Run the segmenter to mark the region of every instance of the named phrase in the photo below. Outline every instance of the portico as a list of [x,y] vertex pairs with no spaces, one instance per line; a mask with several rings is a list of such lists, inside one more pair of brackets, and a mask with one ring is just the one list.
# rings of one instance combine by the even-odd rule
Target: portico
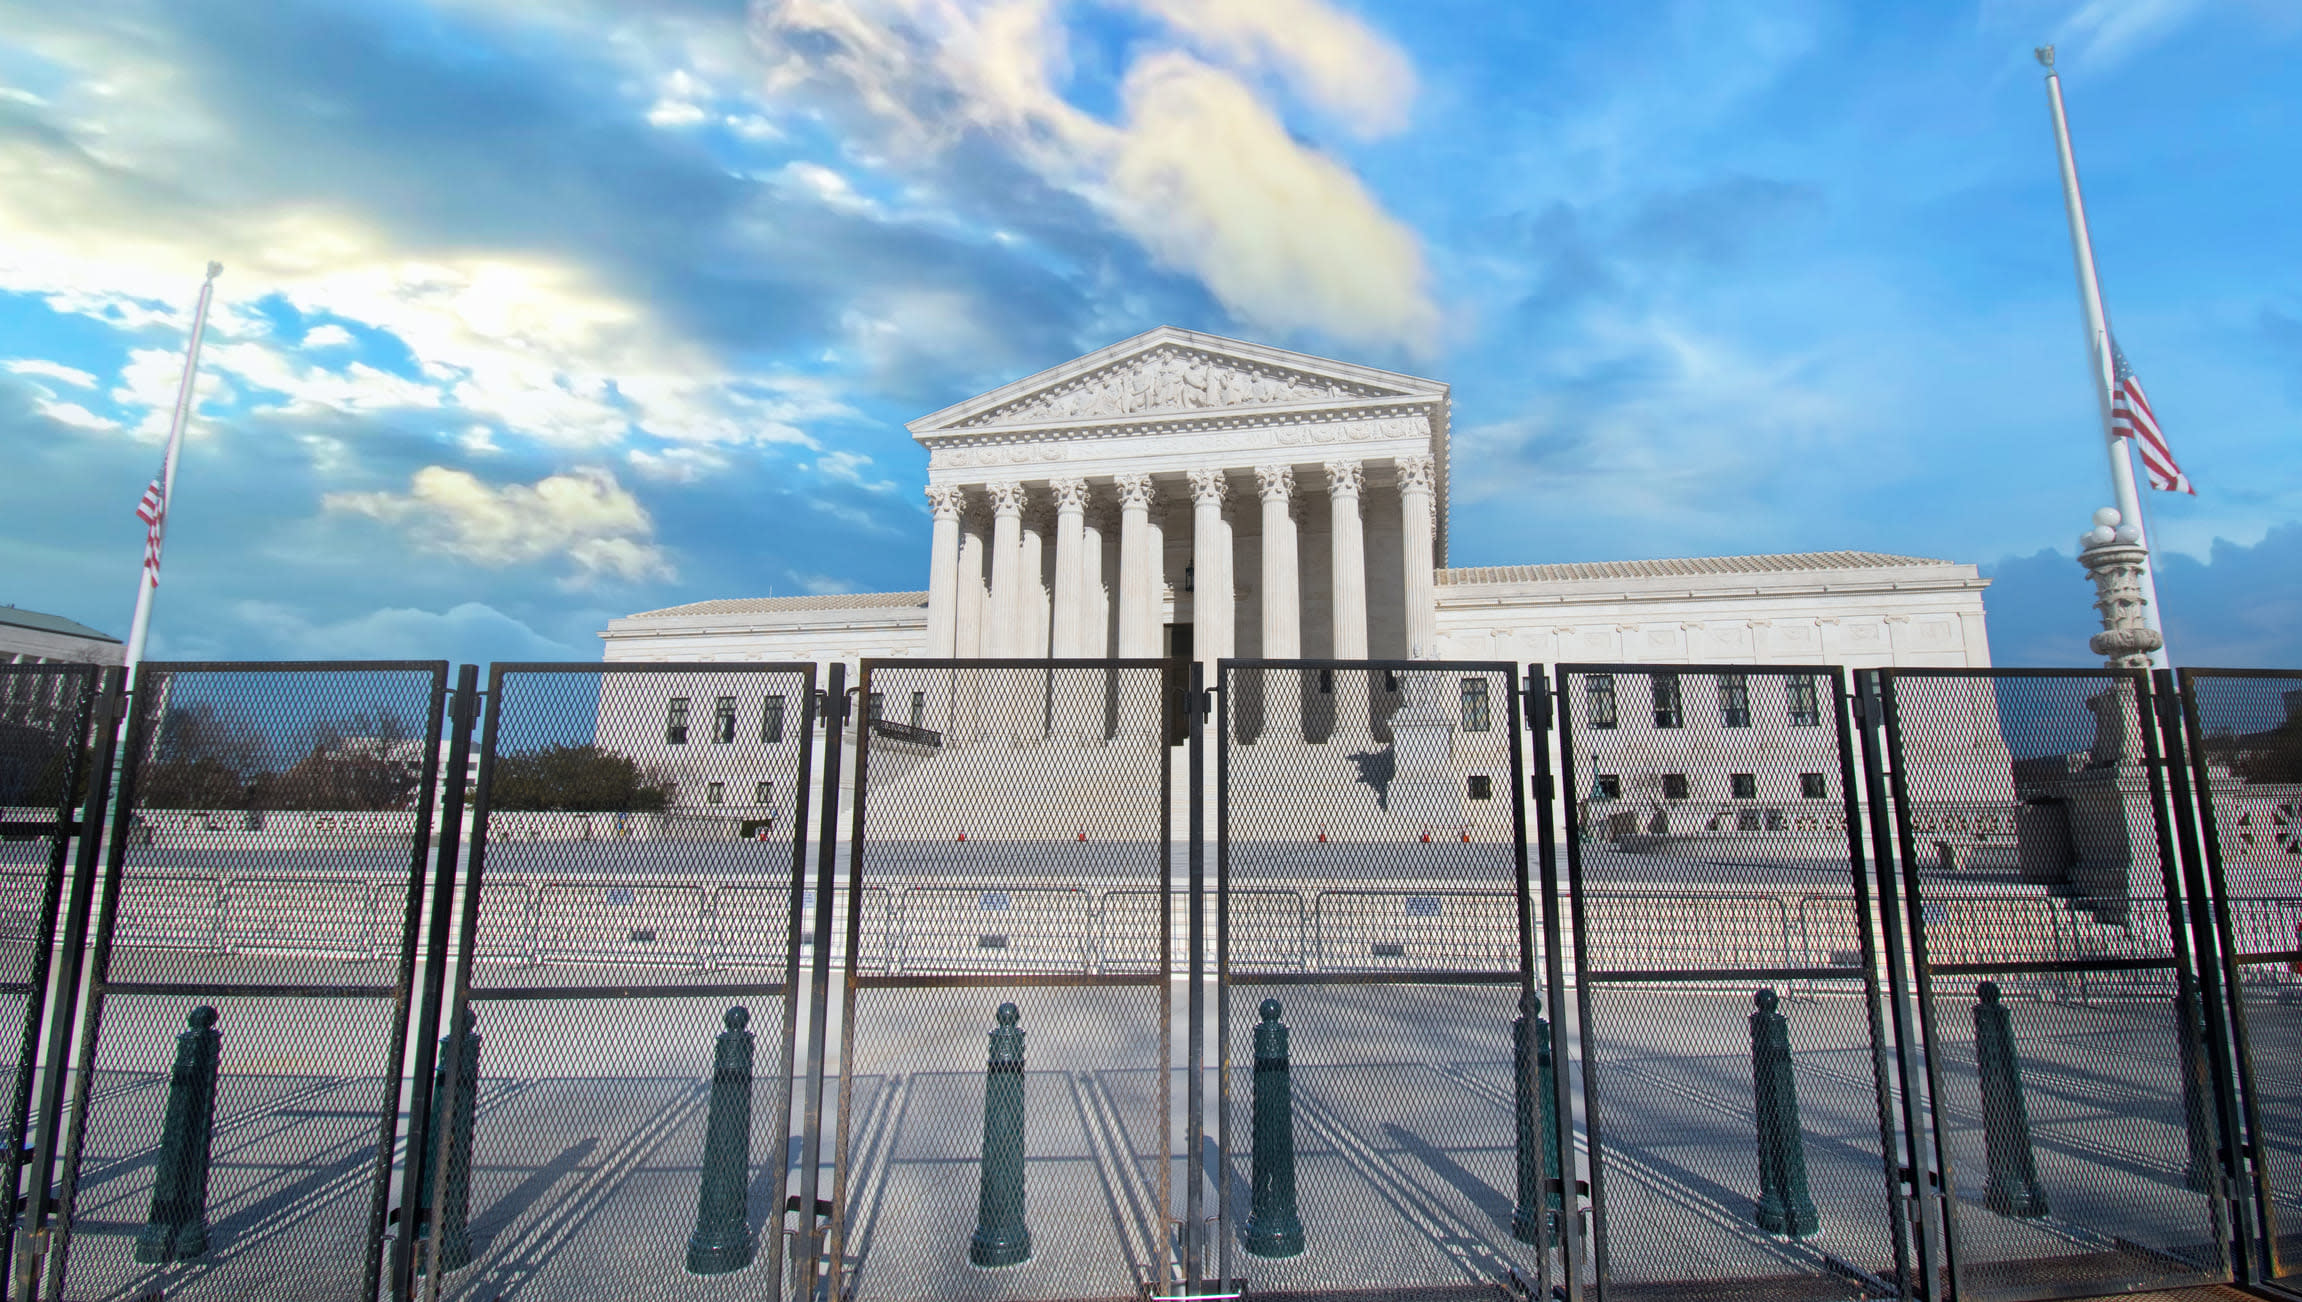
[[1170,653],[1185,628],[1193,658],[1398,657],[1436,654],[1433,567],[1444,563],[1446,384],[1163,327],[912,422],[908,428],[929,453],[928,497],[934,511],[925,654],[958,657],[1157,657]]

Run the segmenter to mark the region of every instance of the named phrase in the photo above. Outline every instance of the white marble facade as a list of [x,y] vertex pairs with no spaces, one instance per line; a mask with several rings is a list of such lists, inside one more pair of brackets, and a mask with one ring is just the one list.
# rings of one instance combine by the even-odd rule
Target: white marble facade
[[927,450],[932,533],[925,592],[710,600],[614,620],[603,634],[607,660],[858,660],[871,657],[1162,656],[1188,649],[1192,657],[1509,659],[1514,661],[1986,666],[1981,579],[1972,565],[1858,551],[1447,569],[1449,387],[1442,383],[1164,326],[913,421],[907,428]]

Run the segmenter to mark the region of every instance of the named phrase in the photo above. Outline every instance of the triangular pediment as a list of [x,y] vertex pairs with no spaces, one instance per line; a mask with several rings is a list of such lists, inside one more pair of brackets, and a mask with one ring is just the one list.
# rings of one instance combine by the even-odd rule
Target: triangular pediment
[[911,422],[908,427],[915,435],[946,435],[986,428],[1066,422],[1090,423],[1146,417],[1177,416],[1229,408],[1359,403],[1388,399],[1444,399],[1448,388],[1441,383],[1226,338],[1163,326]]

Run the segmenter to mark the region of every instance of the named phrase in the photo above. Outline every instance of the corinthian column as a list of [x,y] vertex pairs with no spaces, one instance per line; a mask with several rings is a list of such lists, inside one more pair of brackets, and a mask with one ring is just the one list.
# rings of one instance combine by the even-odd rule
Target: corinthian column
[[1052,527],[1044,507],[1026,510],[1020,524],[1019,569],[1019,620],[1021,649],[1016,654],[1029,658],[1042,658],[1048,656],[1050,643],[1050,595],[1046,583],[1046,539]]
[[945,658],[956,656],[959,585],[960,518],[965,505],[964,493],[954,486],[930,485],[925,489],[933,511],[928,603],[926,657]]
[[1292,513],[1294,478],[1291,466],[1270,464],[1256,469],[1262,506],[1263,547],[1262,554],[1262,656],[1271,659],[1297,659],[1301,654],[1300,587],[1296,525]]
[[1050,654],[1059,658],[1077,658],[1083,654],[1085,613],[1084,516],[1089,491],[1083,478],[1061,478],[1049,484],[1056,504],[1054,588]]
[[991,522],[984,511],[980,494],[972,508],[961,516],[955,600],[955,654],[961,658],[979,658],[989,654],[985,641],[987,582],[986,564]]
[[1402,542],[1405,606],[1409,653],[1412,658],[1437,658],[1435,607],[1435,461],[1429,455],[1412,455],[1397,459],[1397,472],[1402,508]]
[[1194,504],[1194,593],[1193,610],[1195,658],[1205,664],[1210,685],[1215,681],[1216,661],[1229,655],[1233,596],[1223,504],[1228,488],[1226,472],[1221,467],[1190,470],[1189,477]]
[[[1010,481],[989,484],[987,488],[994,511],[994,525],[991,549],[991,580],[986,649],[989,658],[1013,658],[1024,654],[1025,639],[1020,634],[1023,627],[1023,589],[1021,569],[1021,519],[1025,498],[1021,484]],[[1036,572],[1030,578],[1036,587]]]
[[1368,627],[1365,558],[1361,504],[1363,465],[1357,461],[1333,461],[1325,464],[1332,509],[1332,592],[1331,596],[1333,657],[1342,660],[1364,660],[1368,653]]
[[1111,595],[1106,580],[1106,540],[1111,531],[1107,512],[1091,500],[1084,515],[1080,564],[1081,612],[1079,654],[1089,658],[1107,658],[1111,655],[1110,640]]
[[1158,608],[1161,560],[1154,546],[1150,524],[1150,509],[1155,496],[1152,478],[1147,473],[1117,476],[1116,484],[1121,511],[1118,652],[1120,658],[1151,658],[1160,655]]

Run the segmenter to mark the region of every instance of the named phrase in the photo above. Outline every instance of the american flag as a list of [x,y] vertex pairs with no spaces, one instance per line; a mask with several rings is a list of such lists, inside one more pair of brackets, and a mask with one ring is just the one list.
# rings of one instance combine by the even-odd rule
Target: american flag
[[165,503],[162,479],[157,475],[148,486],[136,508],[136,516],[147,524],[147,538],[143,566],[153,585],[157,586],[160,565]]
[[2151,409],[2140,382],[2123,353],[2113,341],[2114,382],[2112,400],[2112,431],[2118,437],[2133,439],[2140,453],[2151,487],[2155,490],[2195,494],[2195,490],[2174,459]]

